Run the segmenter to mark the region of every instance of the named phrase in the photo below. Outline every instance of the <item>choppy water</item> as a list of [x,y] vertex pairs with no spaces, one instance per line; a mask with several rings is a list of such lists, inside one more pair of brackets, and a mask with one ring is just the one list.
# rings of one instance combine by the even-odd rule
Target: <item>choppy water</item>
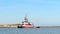
[[60,34],[60,28],[0,28],[0,34]]

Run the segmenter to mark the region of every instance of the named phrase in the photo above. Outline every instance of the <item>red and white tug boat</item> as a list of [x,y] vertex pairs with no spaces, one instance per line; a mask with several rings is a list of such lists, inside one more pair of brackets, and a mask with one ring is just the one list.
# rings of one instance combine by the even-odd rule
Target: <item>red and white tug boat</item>
[[26,17],[24,17],[24,21],[22,23],[22,27],[25,28],[32,28],[35,27],[31,24],[30,23],[29,21],[28,23],[28,18]]
[[41,28],[39,26],[35,26],[31,24],[30,23],[28,20],[28,19],[25,15],[24,20],[24,22],[23,20],[21,25],[18,25],[18,28]]

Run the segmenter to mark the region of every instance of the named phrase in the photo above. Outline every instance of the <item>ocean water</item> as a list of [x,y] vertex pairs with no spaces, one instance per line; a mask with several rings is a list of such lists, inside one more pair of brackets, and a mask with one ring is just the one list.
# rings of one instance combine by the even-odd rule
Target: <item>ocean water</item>
[[60,28],[0,28],[0,34],[60,34]]

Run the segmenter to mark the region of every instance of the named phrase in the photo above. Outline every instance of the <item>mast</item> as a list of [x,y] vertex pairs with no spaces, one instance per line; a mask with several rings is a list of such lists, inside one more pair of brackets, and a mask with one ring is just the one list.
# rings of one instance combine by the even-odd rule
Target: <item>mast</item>
[[25,23],[26,22],[28,22],[28,19],[26,15],[24,18]]
[[24,17],[24,21],[21,23],[29,23],[30,25],[30,22],[28,20],[27,15]]

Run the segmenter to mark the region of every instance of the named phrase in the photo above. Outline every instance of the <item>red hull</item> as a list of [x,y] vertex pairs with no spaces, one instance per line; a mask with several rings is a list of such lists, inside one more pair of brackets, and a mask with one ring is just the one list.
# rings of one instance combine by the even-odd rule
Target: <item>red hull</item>
[[33,28],[33,26],[31,25],[22,25],[22,27],[27,28]]

